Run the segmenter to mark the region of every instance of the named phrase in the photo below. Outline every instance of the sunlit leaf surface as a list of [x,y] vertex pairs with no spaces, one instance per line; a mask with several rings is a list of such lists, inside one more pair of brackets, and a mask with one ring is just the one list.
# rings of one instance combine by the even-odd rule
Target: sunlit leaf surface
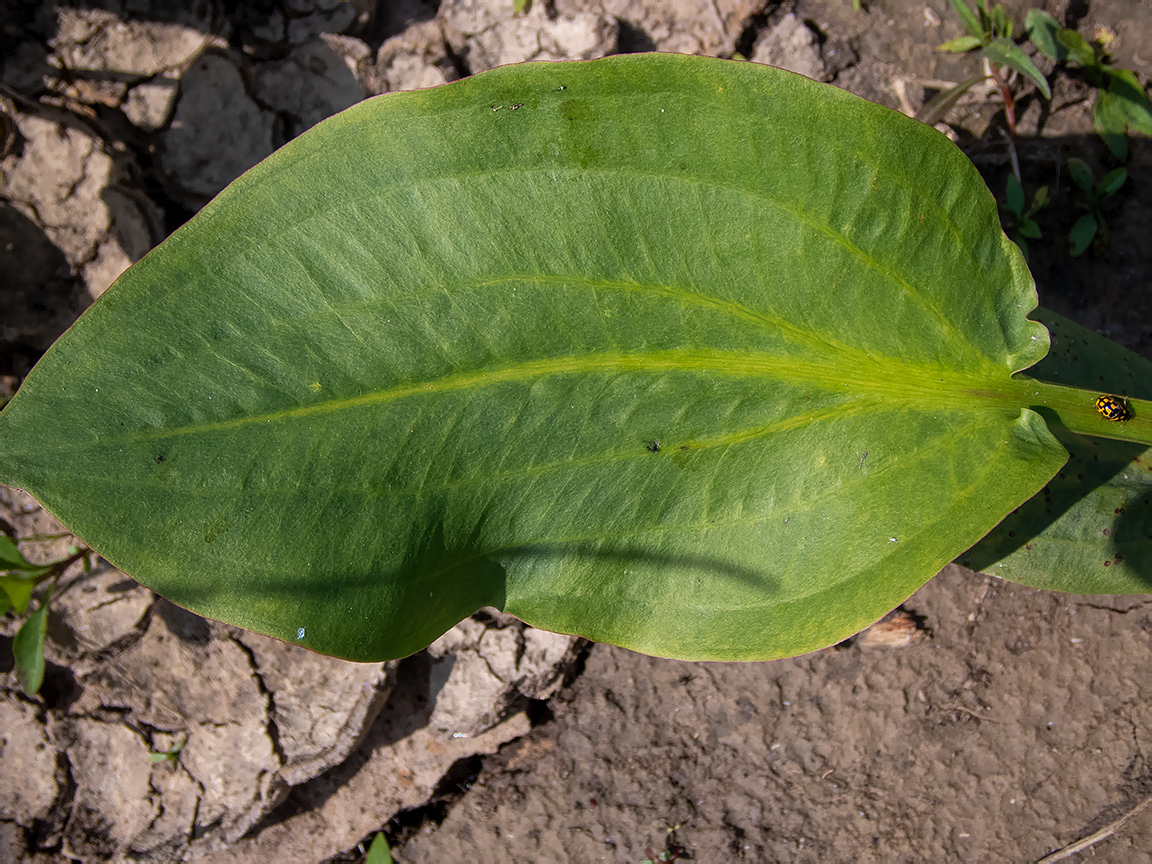
[[823,84],[763,66],[670,54],[503,68],[434,90],[377,97],[319,125],[252,170],[123,277],[46,355],[0,418],[0,479],[31,491],[86,542],[136,578],[189,609],[322,651],[363,660],[409,654],[486,603],[545,627],[674,657],[752,659],[796,654],[838,641],[887,612],[1050,480],[1067,456],[1040,416],[1005,397],[1010,375],[1046,354],[1047,331],[1025,319],[1036,295],[1020,253],[1001,233],[994,200],[961,152],[931,128]]

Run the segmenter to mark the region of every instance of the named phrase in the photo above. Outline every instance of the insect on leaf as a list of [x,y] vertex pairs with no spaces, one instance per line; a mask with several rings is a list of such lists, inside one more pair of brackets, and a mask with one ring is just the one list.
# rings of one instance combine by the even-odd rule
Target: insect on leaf
[[[1070,453],[1069,463],[1033,498],[1023,504],[959,560],[961,564],[1036,588],[1082,593],[1123,594],[1149,593],[1152,588],[1152,475],[1152,447],[1078,435],[1063,430],[1058,434]],[[1052,332],[1052,351],[1027,373],[1029,377],[1070,386],[1116,392],[1126,390],[1134,398],[1152,399],[1152,362],[1092,331],[1041,307],[1034,315]]]

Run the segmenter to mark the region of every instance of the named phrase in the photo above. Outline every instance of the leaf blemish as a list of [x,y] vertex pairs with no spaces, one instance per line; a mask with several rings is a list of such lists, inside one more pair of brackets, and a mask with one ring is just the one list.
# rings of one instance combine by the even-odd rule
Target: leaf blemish
[[648,452],[657,453],[660,451],[660,439],[652,439],[652,440],[645,442],[645,448]]

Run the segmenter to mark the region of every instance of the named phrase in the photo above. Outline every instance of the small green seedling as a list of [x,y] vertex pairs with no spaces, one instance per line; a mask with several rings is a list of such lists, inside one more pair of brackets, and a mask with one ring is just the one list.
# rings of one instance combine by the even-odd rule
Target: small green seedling
[[383,832],[377,833],[369,847],[364,860],[364,864],[393,864],[394,859],[391,854],[388,842]]
[[527,13],[531,6],[531,0],[513,0],[513,14],[516,15]]
[[1071,64],[1083,69],[1086,80],[1098,90],[1093,106],[1093,118],[1096,131],[1117,158],[1127,159],[1127,135],[1129,130],[1152,135],[1152,104],[1134,72],[1112,66],[1105,46],[1091,44],[1075,30],[1062,28],[1052,16],[1040,10],[1031,10],[1026,17],[1026,27],[1032,40],[1044,55],[1057,62]]
[[180,754],[188,742],[188,736],[184,735],[181,739],[176,742],[170,749],[163,751],[154,751],[149,754],[151,763],[166,762],[173,765],[177,764],[179,760]]
[[1021,183],[1015,174],[1010,174],[1007,183],[1005,208],[1013,217],[1007,227],[1012,238],[1027,258],[1028,254],[1027,239],[1041,239],[1041,231],[1033,217],[1048,204],[1048,186],[1043,186],[1038,189],[1033,197],[1031,205],[1025,208],[1025,194]]
[[1091,169],[1083,160],[1073,157],[1068,160],[1068,171],[1075,186],[1083,192],[1083,201],[1089,211],[1077,220],[1069,234],[1070,254],[1074,257],[1081,255],[1095,239],[1100,246],[1107,245],[1110,237],[1107,224],[1102,212],[1105,202],[1123,186],[1127,178],[1126,168],[1121,167],[1113,170],[1097,181]]
[[[26,615],[33,595],[42,584],[49,583],[36,610],[28,615],[15,636],[13,643],[14,660],[18,681],[27,696],[35,696],[42,685],[45,667],[43,647],[46,633],[48,604],[56,579],[75,561],[84,559],[86,568],[91,565],[88,559],[89,550],[70,546],[69,557],[42,565],[30,563],[19,550],[15,529],[7,522],[0,520],[0,615],[13,611],[19,615]],[[23,542],[33,542],[47,539],[58,539],[59,535],[25,537]]]
[[987,72],[973,76],[940,93],[925,105],[917,119],[930,124],[940,120],[964,94],[978,83],[990,79],[994,82],[1004,101],[1006,119],[1012,136],[1016,135],[1015,99],[1010,88],[1007,70],[1013,70],[1033,81],[1045,98],[1051,99],[1051,92],[1046,79],[1022,48],[1012,40],[1013,23],[999,3],[990,9],[987,0],[979,0],[975,13],[963,0],[949,0],[963,23],[966,33],[938,46],[938,50],[956,53],[978,50],[988,61]]
[[641,864],[663,864],[686,859],[687,850],[676,841],[676,832],[682,827],[679,823],[665,829],[668,837],[665,843],[665,848],[657,854],[651,847],[646,848],[647,857],[641,861]]

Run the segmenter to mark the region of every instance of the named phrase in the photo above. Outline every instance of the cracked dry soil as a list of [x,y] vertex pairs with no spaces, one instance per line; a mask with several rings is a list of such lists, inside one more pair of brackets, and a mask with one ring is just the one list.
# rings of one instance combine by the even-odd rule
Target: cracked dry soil
[[[372,834],[384,828],[400,861],[639,861],[657,856],[702,861],[1034,861],[1106,825],[1152,794],[1152,603],[1145,597],[1089,598],[1032,591],[951,565],[886,622],[833,649],[791,660],[745,665],[665,661],[538,631],[500,614],[480,613],[413,658],[386,664],[346,664],[196,617],[157,598],[105,563],[67,574],[49,617],[48,674],[39,699],[23,698],[11,669],[11,617],[0,628],[0,861],[359,861]],[[84,0],[42,3],[13,0],[0,10],[0,391],[10,395],[46,347],[129,265],[175,229],[235,176],[314,123],[372,94],[444,83],[504,63],[650,50],[741,56],[790,68],[900,110],[915,111],[942,82],[971,75],[976,60],[934,50],[960,30],[946,0],[881,0],[855,12],[848,0],[537,0],[523,16],[512,16],[512,0],[257,0]],[[1093,136],[1084,81],[1057,69],[1049,105],[1022,87],[1017,150],[1027,182],[1054,190],[1031,261],[1043,304],[1151,358],[1148,141],[1133,141],[1127,185],[1112,206],[1112,245],[1069,260],[1060,240],[1078,214],[1058,165],[1072,154],[1099,168],[1116,164]],[[1086,33],[1112,34],[1116,62],[1148,78],[1152,11],[1143,0],[1006,2],[1017,22],[1036,5]],[[947,118],[948,129],[998,191],[1009,165],[998,105],[979,97],[963,101]],[[1152,862],[1152,808],[1086,853],[1103,862]],[[0,513],[24,535],[58,530],[48,515],[19,490],[0,489]],[[62,540],[28,550],[47,559],[67,547]],[[184,741],[178,760],[149,760]]]

